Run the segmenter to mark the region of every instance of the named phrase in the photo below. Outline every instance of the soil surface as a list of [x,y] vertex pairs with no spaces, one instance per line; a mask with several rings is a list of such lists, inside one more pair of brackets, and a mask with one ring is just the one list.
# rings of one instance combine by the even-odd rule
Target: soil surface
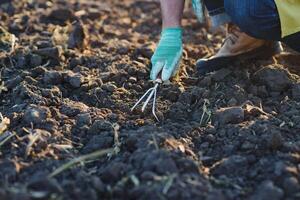
[[[222,70],[203,76],[197,76],[194,64],[198,58],[212,55],[220,46],[225,35],[221,32],[211,33],[204,24],[199,24],[189,8],[185,11],[183,22],[185,49],[180,74],[169,84],[162,85],[158,90],[157,112],[160,122],[156,121],[148,107],[144,114],[138,109],[133,112],[129,110],[142,94],[154,84],[149,81],[150,59],[159,37],[161,24],[159,3],[151,1],[123,0],[95,1],[81,0],[21,0],[17,1],[0,1],[0,72],[0,111],[3,117],[0,127],[0,199],[14,200],[33,199],[87,199],[91,200],[102,199],[235,199],[272,200],[300,198],[300,97],[300,56],[287,54],[266,59],[239,60]],[[55,170],[72,160],[74,164],[54,174]],[[93,152],[101,154],[97,156],[89,157]],[[104,154],[98,151],[107,150]]]

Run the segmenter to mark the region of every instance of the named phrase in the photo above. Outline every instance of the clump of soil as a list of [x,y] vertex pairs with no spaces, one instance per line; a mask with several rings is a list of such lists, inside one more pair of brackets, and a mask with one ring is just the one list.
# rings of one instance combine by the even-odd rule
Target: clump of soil
[[[153,85],[149,80],[150,59],[159,37],[161,21],[159,3],[155,1],[115,0],[108,1],[62,0],[45,1],[39,0],[27,1],[21,0],[0,2],[1,49],[0,54],[0,112],[4,115],[0,136],[0,199],[190,199],[298,199],[300,195],[299,175],[300,135],[300,86],[298,57],[278,56],[274,59],[237,61],[227,68],[201,77],[196,75],[194,64],[198,58],[211,55],[218,49],[224,37],[223,33],[211,33],[205,26],[198,23],[190,9],[185,12],[183,21],[186,51],[178,78],[171,83],[161,86],[158,93],[157,112],[160,122],[153,118],[150,107],[144,114],[137,110],[131,113],[130,109],[141,95]],[[54,176],[48,175],[71,160],[104,149],[113,149],[102,157],[79,161]],[[10,45],[14,36],[18,39],[13,50]]]

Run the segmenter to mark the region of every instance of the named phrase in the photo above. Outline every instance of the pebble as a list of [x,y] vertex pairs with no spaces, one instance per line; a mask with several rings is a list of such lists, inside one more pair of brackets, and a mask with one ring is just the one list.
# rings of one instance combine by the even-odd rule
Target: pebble
[[81,127],[85,125],[90,125],[91,123],[91,117],[89,113],[84,113],[82,114],[78,114],[76,118],[77,124],[77,126]]
[[53,10],[52,11],[49,16],[49,18],[63,22],[68,21],[66,20],[70,20],[74,18],[74,14],[71,9],[67,8],[57,8]]
[[66,99],[62,104],[60,112],[65,115],[70,116],[68,117],[73,117],[79,114],[80,113],[84,113],[88,112],[89,107],[85,104],[80,102],[73,101],[68,99]]
[[36,54],[32,54],[30,58],[30,67],[36,67],[41,65],[42,63],[42,57],[41,56]]
[[25,111],[24,116],[23,118],[25,122],[29,124],[33,123],[34,124],[38,124],[43,123],[46,119],[51,117],[51,113],[48,107],[40,106],[30,105]]
[[94,134],[96,135],[104,131],[109,131],[113,130],[113,126],[112,125],[109,121],[103,120],[96,120],[92,125],[89,130],[88,133],[89,134]]
[[235,98],[231,98],[228,102],[228,105],[231,106],[236,106],[238,102]]
[[270,131],[270,136],[268,140],[268,147],[273,150],[277,150],[281,147],[283,146],[283,139],[281,134],[280,131],[279,131],[275,129],[274,129]]
[[234,124],[242,122],[244,119],[244,110],[240,107],[230,107],[226,108],[222,108],[216,111],[215,115],[213,118],[214,123],[218,122],[220,125],[224,125],[229,123],[233,123]]
[[19,82],[20,84],[23,80],[23,78],[19,75],[11,79],[7,80],[7,83],[6,81],[5,85],[9,90],[14,88],[19,85]]
[[72,71],[68,71],[68,72],[64,74],[64,80],[68,83],[74,88],[80,88],[80,87],[84,81],[84,77],[79,73],[73,73]]
[[43,77],[43,79],[44,83],[49,84],[58,84],[62,83],[63,77],[61,72],[57,71],[53,71],[55,70],[51,71],[46,71]]
[[62,52],[62,49],[58,47],[47,47],[49,48],[44,48],[32,51],[34,52],[32,53],[34,53],[47,58],[51,58],[57,60],[59,60],[61,56]]
[[76,48],[80,49],[84,49],[86,45],[86,32],[85,28],[81,22],[79,21],[77,22],[72,24],[72,30],[69,37],[68,44],[68,48],[72,49]]

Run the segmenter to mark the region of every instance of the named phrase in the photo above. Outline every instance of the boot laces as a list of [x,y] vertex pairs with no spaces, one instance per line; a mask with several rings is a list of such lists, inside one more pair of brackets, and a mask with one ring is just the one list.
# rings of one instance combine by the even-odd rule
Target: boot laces
[[235,25],[231,24],[228,24],[227,29],[227,36],[224,41],[223,40],[222,46],[229,40],[232,46],[233,45],[237,42],[237,41],[241,32],[239,28]]

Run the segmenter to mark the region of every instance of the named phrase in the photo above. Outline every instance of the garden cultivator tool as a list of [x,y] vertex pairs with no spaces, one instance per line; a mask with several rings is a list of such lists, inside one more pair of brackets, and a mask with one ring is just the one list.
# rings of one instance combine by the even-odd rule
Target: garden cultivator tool
[[162,82],[162,80],[160,79],[156,79],[154,82],[155,85],[144,93],[144,94],[136,103],[131,109],[132,112],[144,99],[146,99],[142,107],[142,111],[143,113],[146,108],[146,107],[149,103],[151,99],[153,100],[152,105],[152,113],[158,122],[159,120],[155,112],[155,108],[157,95],[157,91],[159,86]]

